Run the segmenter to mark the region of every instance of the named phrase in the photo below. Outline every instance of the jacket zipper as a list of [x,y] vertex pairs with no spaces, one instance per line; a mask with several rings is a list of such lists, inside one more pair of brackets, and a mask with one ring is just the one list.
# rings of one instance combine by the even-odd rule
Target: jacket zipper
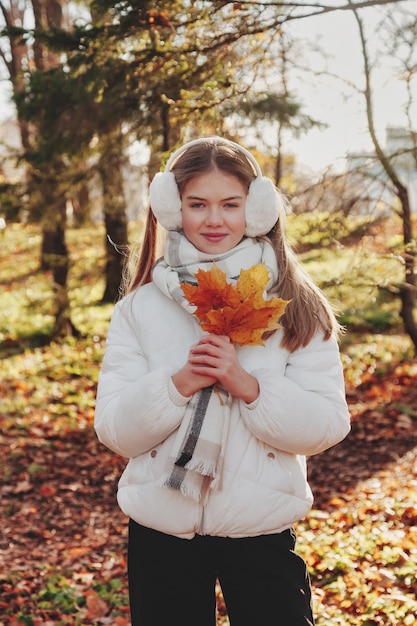
[[201,510],[201,514],[198,529],[197,534],[203,536],[204,534],[204,520],[205,506],[203,505]]

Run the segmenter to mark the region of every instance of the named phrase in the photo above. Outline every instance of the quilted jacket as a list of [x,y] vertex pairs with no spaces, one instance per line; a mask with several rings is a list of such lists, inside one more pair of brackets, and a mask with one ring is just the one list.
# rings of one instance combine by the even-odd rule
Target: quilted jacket
[[189,399],[178,393],[170,378],[186,361],[190,346],[198,341],[203,332],[194,318],[150,283],[131,293],[116,305],[109,328],[106,349],[99,378],[95,417],[95,428],[100,441],[116,453],[129,459],[118,485],[118,502],[124,513],[142,525],[183,538],[192,538],[196,533],[220,536],[242,537],[279,532],[288,528],[307,513],[314,499],[306,477],[306,457],[319,453],[341,441],[350,431],[350,419],[345,397],[342,367],[336,340],[324,341],[320,333],[305,347],[291,353],[280,346],[282,329],[277,331],[261,346],[237,347],[238,357],[243,367],[258,379],[261,393],[255,402],[248,404],[238,399],[233,399],[226,447],[222,490],[211,490],[203,505],[187,499],[181,494],[158,484]]

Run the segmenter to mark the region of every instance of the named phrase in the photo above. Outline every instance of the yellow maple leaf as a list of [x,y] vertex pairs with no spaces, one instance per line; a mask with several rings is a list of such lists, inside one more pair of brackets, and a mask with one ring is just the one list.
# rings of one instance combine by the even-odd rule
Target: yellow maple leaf
[[199,270],[196,275],[198,286],[182,284],[183,293],[189,302],[197,307],[195,314],[204,330],[210,333],[228,336],[232,342],[241,345],[264,345],[262,337],[265,332],[280,328],[279,320],[283,314],[289,301],[274,297],[266,300],[263,295],[269,279],[269,274],[265,264],[254,266],[247,270],[242,270],[240,276],[235,285],[227,283],[226,274],[214,264],[210,271]]
[[243,300],[251,294],[253,293],[258,295],[263,300],[263,294],[269,279],[269,273],[264,263],[260,265],[257,265],[247,270],[243,269],[236,284],[236,289],[240,296],[241,300]]

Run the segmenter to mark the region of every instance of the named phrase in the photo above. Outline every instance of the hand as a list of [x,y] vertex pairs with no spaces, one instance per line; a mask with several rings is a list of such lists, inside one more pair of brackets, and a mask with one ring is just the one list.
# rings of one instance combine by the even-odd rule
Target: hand
[[192,367],[191,360],[193,347],[191,348],[189,354],[188,359],[184,366],[172,376],[172,380],[180,394],[186,397],[190,396],[202,389],[214,385],[217,381],[217,379],[211,375],[204,374]]
[[189,363],[193,374],[213,379],[218,382],[232,395],[242,399],[248,403],[253,402],[259,396],[259,385],[257,379],[246,371],[241,365],[237,357],[236,349],[227,336],[222,336],[211,334],[203,336],[198,343],[190,349]]

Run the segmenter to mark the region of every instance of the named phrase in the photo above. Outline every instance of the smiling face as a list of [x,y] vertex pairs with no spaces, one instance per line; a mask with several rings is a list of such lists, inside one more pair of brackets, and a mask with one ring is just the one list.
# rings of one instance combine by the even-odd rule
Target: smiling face
[[202,252],[215,255],[224,253],[235,247],[241,240],[245,234],[246,222],[245,208],[247,189],[241,180],[235,176],[216,169],[196,176],[188,181],[183,188],[182,197],[182,220],[184,233],[187,238],[196,248]]

